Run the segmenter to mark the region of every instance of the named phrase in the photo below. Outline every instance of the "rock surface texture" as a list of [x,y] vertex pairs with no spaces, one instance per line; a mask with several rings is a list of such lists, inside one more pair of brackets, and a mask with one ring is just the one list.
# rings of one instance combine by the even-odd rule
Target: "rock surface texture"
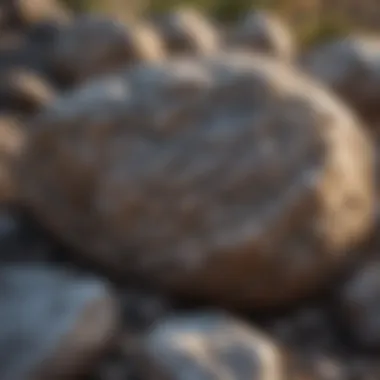
[[110,272],[133,276],[170,293],[237,305],[274,304],[304,295],[316,286],[326,282],[331,273],[345,262],[345,250],[365,236],[372,223],[373,204],[372,147],[352,114],[329,93],[295,70],[264,57],[241,54],[223,55],[208,59],[180,59],[161,64],[142,66],[124,74],[89,84],[60,99],[33,121],[21,171],[25,199],[43,223],[89,259],[105,266]]
[[147,380],[179,380],[192,379],[205,380],[226,378],[236,380],[250,379],[265,380],[280,380],[285,379],[285,362],[280,348],[260,331],[222,313],[216,312],[195,312],[168,317],[156,324],[132,347],[126,340],[125,356],[127,360],[134,364],[134,375]]
[[1,364],[0,375],[2,380],[23,379],[27,380],[70,379],[87,370],[110,343],[117,323],[117,309],[113,299],[102,282],[93,278],[80,277],[67,273],[63,270],[40,265],[7,265],[0,269],[1,292],[0,297],[0,360]]
[[285,24],[278,17],[271,13],[264,11],[256,11],[246,15],[237,25],[227,39],[228,45],[245,48],[254,51],[261,52],[282,60],[289,61],[295,57],[296,53],[295,42],[291,32]]
[[368,121],[376,120],[380,122],[378,105],[380,100],[380,38],[368,36],[354,35],[342,39],[336,40],[314,48],[312,51],[308,52],[302,60],[303,67],[312,75],[332,88]]

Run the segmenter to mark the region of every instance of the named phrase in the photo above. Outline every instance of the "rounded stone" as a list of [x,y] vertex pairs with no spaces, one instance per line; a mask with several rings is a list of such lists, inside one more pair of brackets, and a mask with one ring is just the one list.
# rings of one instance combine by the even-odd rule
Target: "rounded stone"
[[174,55],[183,54],[206,55],[215,53],[219,48],[220,44],[218,32],[215,26],[200,13],[192,8],[179,8],[162,16],[157,18],[155,24],[163,39],[166,45],[167,50]]
[[0,5],[0,26],[2,27],[14,29],[28,27],[41,21],[52,20],[65,22],[68,18],[69,14],[65,8],[57,0],[5,0]]
[[306,53],[302,60],[302,65],[307,72],[330,87],[338,94],[366,120],[370,121],[375,120],[380,121],[379,116],[378,105],[380,98],[380,38],[376,36],[351,35],[342,39],[332,41],[317,47]]
[[17,184],[17,176],[15,175],[16,163],[21,154],[25,141],[25,135],[20,118],[16,114],[8,113],[0,113],[0,202],[5,202],[17,199],[19,192],[19,188]]
[[203,380],[218,380],[226,378],[233,380],[253,379],[262,380],[278,380],[286,378],[286,365],[281,348],[267,336],[255,328],[231,317],[226,314],[214,311],[216,312],[198,312],[174,315],[157,323],[138,341],[133,344],[127,340],[125,342],[126,362],[130,361],[133,365],[132,373],[145,380],[157,379],[174,380],[196,379]]
[[264,53],[276,58],[287,61],[293,60],[296,54],[295,42],[292,33],[282,20],[274,14],[267,11],[256,11],[248,14],[238,23],[227,38],[228,45],[236,47],[243,48]]
[[245,54],[221,54],[212,58],[184,58],[158,64],[146,64],[118,75],[88,84],[61,98],[36,118],[28,130],[30,135],[20,171],[25,200],[44,224],[89,259],[102,265],[110,273],[132,277],[173,295],[188,296],[236,306],[275,305],[306,295],[325,284],[347,259],[348,249],[365,237],[373,222],[374,197],[372,145],[356,119],[334,96],[295,69],[264,56]]
[[54,100],[56,93],[54,88],[39,74],[23,69],[8,69],[0,73],[0,107],[3,109],[8,109],[25,114],[29,114],[37,112]]
[[72,23],[59,31],[53,50],[52,65],[56,75],[66,81],[76,83],[98,75],[109,73],[130,64],[139,62],[161,60],[164,56],[164,48],[159,36],[149,24],[135,24],[125,25],[110,18],[92,15],[85,15],[76,18]]
[[363,265],[359,266],[353,274],[341,288],[338,294],[338,299],[339,311],[342,324],[346,325],[351,336],[355,339],[356,343],[365,348],[372,349],[376,349],[380,348],[380,261],[377,259],[371,259]]
[[2,291],[0,295],[0,358],[2,365],[0,371],[1,380],[23,379],[27,380],[70,379],[79,374],[85,374],[92,365],[110,344],[117,325],[117,308],[113,298],[102,281],[89,277],[82,277],[47,265],[4,265],[0,270],[0,279]]

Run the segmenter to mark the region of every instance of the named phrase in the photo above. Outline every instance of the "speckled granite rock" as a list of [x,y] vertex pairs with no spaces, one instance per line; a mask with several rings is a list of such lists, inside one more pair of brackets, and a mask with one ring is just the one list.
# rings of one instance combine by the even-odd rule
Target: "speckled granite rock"
[[222,54],[210,59],[181,59],[159,64],[144,65],[121,75],[91,83],[60,99],[39,116],[29,128],[30,137],[21,172],[25,199],[43,223],[90,260],[101,264],[110,272],[134,277],[171,294],[199,298],[236,306],[275,305],[306,295],[326,282],[333,273],[344,266],[348,249],[366,235],[371,224],[374,205],[372,147],[356,119],[334,96],[294,69],[266,57],[241,54]]
[[117,323],[117,309],[114,299],[101,281],[93,278],[82,277],[64,272],[64,270],[41,265],[7,265],[0,268],[0,281],[2,290],[0,296],[0,376],[2,380],[29,379],[33,380],[72,379],[74,375],[87,372],[89,368],[110,343]]
[[294,59],[297,51],[295,42],[291,31],[279,17],[267,11],[255,11],[245,15],[232,31],[227,36],[227,43],[229,46],[243,48],[264,53],[285,61],[290,61]]
[[220,37],[216,27],[200,13],[193,9],[184,7],[172,11],[160,17],[157,17],[155,24],[162,37],[165,42],[167,50],[174,55],[183,54],[206,55],[215,53],[220,48]]

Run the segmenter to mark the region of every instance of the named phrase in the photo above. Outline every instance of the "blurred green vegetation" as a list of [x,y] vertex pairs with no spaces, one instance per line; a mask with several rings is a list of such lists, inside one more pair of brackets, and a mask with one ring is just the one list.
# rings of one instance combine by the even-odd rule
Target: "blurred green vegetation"
[[[249,10],[262,8],[274,11],[288,21],[301,45],[306,46],[347,34],[355,29],[355,18],[349,19],[340,7],[337,11],[330,6],[329,0],[60,0],[72,9],[79,12],[88,11],[98,11],[118,14],[122,13],[139,16],[144,13],[154,13],[163,12],[178,6],[192,6],[223,22],[232,22],[236,20]],[[325,7],[321,12],[321,3]]]

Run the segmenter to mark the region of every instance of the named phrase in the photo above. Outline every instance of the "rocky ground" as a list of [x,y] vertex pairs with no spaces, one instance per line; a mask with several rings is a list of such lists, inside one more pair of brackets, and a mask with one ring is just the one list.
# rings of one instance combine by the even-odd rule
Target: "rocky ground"
[[126,25],[99,14],[73,15],[52,0],[0,2],[0,379],[5,380],[162,380],[370,380],[380,378],[380,259],[378,251],[378,137],[380,93],[380,36],[353,36],[300,52],[289,28],[274,15],[261,11],[251,13],[233,27],[224,27],[187,8]]

